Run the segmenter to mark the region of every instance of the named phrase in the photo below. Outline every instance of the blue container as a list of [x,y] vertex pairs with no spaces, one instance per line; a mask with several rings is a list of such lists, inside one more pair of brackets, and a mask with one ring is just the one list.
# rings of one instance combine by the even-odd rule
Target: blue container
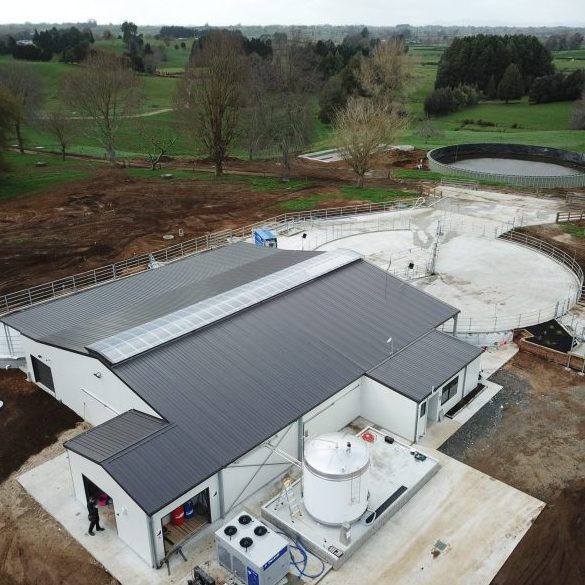
[[195,512],[193,502],[190,500],[183,505],[185,519],[188,519],[193,517]]
[[253,231],[254,238],[254,242],[256,246],[264,247],[268,247],[277,248],[277,238],[271,231],[262,229],[257,229]]

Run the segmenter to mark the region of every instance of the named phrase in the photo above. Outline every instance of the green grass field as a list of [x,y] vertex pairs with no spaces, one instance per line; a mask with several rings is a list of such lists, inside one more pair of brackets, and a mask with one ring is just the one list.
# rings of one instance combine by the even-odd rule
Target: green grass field
[[[443,46],[414,45],[409,49],[414,61],[412,73],[413,81],[408,97],[412,118],[411,128],[399,141],[424,149],[455,143],[478,142],[514,142],[555,147],[585,152],[585,133],[568,129],[572,103],[557,103],[534,106],[529,104],[526,99],[517,103],[486,102],[460,112],[432,120],[437,133],[426,141],[419,135],[418,126],[423,116],[423,104],[426,95],[433,89],[437,65],[444,50]],[[168,126],[176,124],[173,112],[164,112],[141,118],[125,120],[119,131],[117,147],[120,158],[145,156],[143,133],[159,133]],[[141,75],[143,100],[138,111],[143,114],[172,108],[177,79]],[[48,63],[17,61],[18,65],[38,73],[42,81],[46,108],[63,107],[59,98],[59,85],[62,75],[77,67],[54,60]],[[91,122],[79,120],[79,129],[72,152],[102,157],[103,150],[91,135]],[[168,58],[160,67],[171,70],[181,70],[188,60],[189,48],[175,50],[173,42],[168,46],[152,38],[147,38],[153,47],[163,46]],[[320,150],[334,146],[330,127],[317,120],[318,103],[315,97],[314,106],[316,123],[311,146],[306,150]],[[554,53],[555,64],[559,69],[570,70],[585,66],[585,49]],[[25,144],[30,147],[43,146],[48,149],[56,149],[54,141],[35,124],[24,125]],[[171,155],[202,155],[195,139],[178,132],[178,139]],[[123,53],[123,43],[119,38],[108,41],[97,40],[94,46]],[[11,56],[0,56],[0,66],[15,62]],[[231,155],[246,157],[246,150],[236,146]],[[12,144],[15,137],[9,137]]]
[[[75,181],[89,177],[94,173],[96,163],[70,160],[63,161],[56,157],[25,155],[6,153],[5,160],[9,167],[9,172],[2,176],[0,183],[0,200],[30,194],[65,183]],[[48,165],[44,167],[35,167],[37,161],[44,161]]]

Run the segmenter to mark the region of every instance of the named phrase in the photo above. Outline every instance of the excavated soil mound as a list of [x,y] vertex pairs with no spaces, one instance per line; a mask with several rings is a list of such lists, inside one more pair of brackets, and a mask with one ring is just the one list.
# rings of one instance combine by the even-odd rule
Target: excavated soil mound
[[492,582],[493,585],[582,585],[585,581],[585,479],[563,490],[557,498],[544,509]]

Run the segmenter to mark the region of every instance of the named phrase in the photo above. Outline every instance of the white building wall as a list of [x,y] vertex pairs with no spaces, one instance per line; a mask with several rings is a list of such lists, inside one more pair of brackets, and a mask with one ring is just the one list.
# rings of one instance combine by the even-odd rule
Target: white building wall
[[16,358],[25,356],[22,340],[22,335],[16,330],[0,322],[0,358]]
[[417,415],[417,403],[409,399],[368,377],[364,376],[361,383],[361,415],[372,422],[410,441],[415,441],[415,430]]
[[83,475],[110,496],[113,500],[117,531],[120,538],[151,566],[156,565],[150,536],[151,532],[149,522],[149,518],[146,514],[127,494],[102,467],[75,453],[68,451],[69,460],[76,499],[81,503],[85,513],[80,514],[80,522],[87,522],[89,528],[86,510],[87,501],[83,481]]
[[[228,515],[253,493],[288,470],[291,464],[282,457],[267,447],[259,447],[245,455],[232,464],[221,471],[222,477],[224,515]],[[275,435],[269,440],[270,444],[298,459],[298,445],[299,427],[297,421]]]
[[[465,373],[465,369],[463,369],[455,376],[449,379],[446,383],[439,387],[438,391],[439,399],[439,420],[442,420],[445,414],[451,409],[462,399],[463,395],[463,390]],[[456,377],[458,377],[457,390],[456,394],[449,400],[442,404],[441,403],[441,399],[443,388]]]
[[472,362],[467,366],[466,370],[465,379],[465,383],[463,391],[463,396],[465,396],[474,389],[477,385],[479,379],[479,375],[481,366],[481,354]]
[[[81,417],[95,426],[131,409],[135,409],[160,418],[158,414],[142,400],[123,382],[97,359],[36,342],[23,336],[23,345],[26,353],[27,365],[31,377],[33,377],[31,354],[51,368],[55,390],[55,397],[77,413]],[[41,383],[37,385],[48,391]]]
[[334,432],[339,430],[360,416],[360,399],[361,393],[360,380],[357,380],[311,411],[302,417],[304,430],[303,434],[305,440],[326,433]]

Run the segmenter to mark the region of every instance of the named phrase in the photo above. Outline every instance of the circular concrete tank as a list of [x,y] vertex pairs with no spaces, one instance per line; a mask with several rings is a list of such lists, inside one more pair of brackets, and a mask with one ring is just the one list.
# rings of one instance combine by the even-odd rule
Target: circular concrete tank
[[329,525],[340,525],[347,522],[355,522],[365,511],[368,504],[368,472],[370,464],[370,457],[367,444],[355,436],[333,433],[320,436],[307,443],[304,452],[303,486],[304,490],[304,505],[308,513],[318,522]]
[[430,169],[443,174],[478,180],[486,180],[524,186],[530,186],[546,188],[554,188],[558,187],[573,188],[585,186],[585,154],[547,147],[516,144],[492,143],[483,144],[460,144],[437,148],[428,152],[427,157]]

